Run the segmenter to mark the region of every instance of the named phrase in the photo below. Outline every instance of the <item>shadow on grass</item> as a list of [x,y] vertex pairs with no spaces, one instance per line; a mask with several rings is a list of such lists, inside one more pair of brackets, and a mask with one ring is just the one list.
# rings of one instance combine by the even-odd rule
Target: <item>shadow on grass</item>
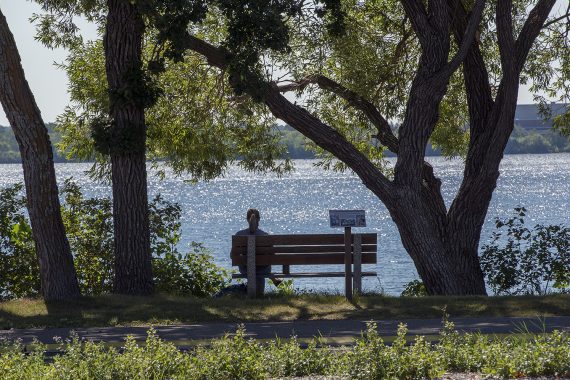
[[0,329],[40,327],[88,327],[105,326],[186,324],[208,322],[251,322],[329,319],[356,319],[361,320],[441,318],[444,306],[451,317],[476,317],[523,316],[527,317],[561,315],[570,315],[570,295],[556,295],[537,297],[436,297],[408,298],[367,295],[358,297],[351,303],[341,296],[312,294],[297,296],[269,296],[258,299],[235,297],[212,298],[206,299],[160,295],[141,297],[111,295],[84,297],[72,302],[51,302],[47,304],[41,300],[17,300],[0,303]]

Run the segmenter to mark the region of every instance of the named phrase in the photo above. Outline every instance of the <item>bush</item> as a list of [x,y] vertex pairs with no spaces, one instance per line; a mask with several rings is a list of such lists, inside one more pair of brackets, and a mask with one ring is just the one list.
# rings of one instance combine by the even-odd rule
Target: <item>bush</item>
[[413,280],[411,281],[405,285],[404,289],[401,294],[402,297],[421,297],[426,296],[428,295],[427,290],[424,283],[422,281],[418,280]]
[[377,332],[377,325],[369,322],[365,335],[356,342],[354,349],[350,353],[348,372],[351,379],[429,379],[441,376],[445,371],[438,351],[432,349],[431,345],[422,337],[416,337],[415,342],[408,346],[406,337],[407,327],[401,323],[398,329],[397,336],[391,345],[386,345]]
[[566,332],[501,338],[474,334],[459,334],[451,323],[447,322],[437,343],[429,344],[421,337],[408,340],[406,327],[402,324],[392,345],[385,344],[377,332],[376,325],[370,324],[366,333],[350,347],[334,348],[322,345],[318,339],[313,339],[305,350],[296,339],[278,340],[262,343],[249,338],[242,327],[235,334],[211,341],[208,346],[200,346],[183,353],[174,344],[160,340],[151,329],[145,343],[139,344],[129,337],[120,351],[101,343],[85,342],[75,338],[61,344],[61,354],[44,363],[43,348],[37,347],[24,351],[22,346],[15,344],[4,347],[0,359],[0,379],[178,379],[199,380],[232,379],[262,379],[282,377],[327,375],[366,380],[371,379],[432,379],[440,377],[444,372],[475,372],[486,376],[510,378],[549,376],[560,378],[570,376],[570,335]]
[[169,294],[174,294],[183,296],[192,295],[200,297],[205,297],[214,295],[227,285],[229,281],[229,271],[223,268],[216,266],[213,262],[213,258],[205,248],[200,243],[192,242],[192,247],[193,251],[183,255],[175,251],[167,252],[161,257],[155,257],[153,261],[153,268],[155,279],[155,287],[157,291]]
[[63,196],[62,216],[67,236],[73,253],[75,267],[82,295],[97,295],[111,292],[113,286],[114,262],[112,204],[110,198],[84,198],[80,187],[70,179],[67,179],[61,191]]
[[[166,201],[158,194],[149,205],[150,232],[154,277],[157,290],[171,294],[203,296],[213,295],[229,282],[229,272],[215,265],[211,256],[201,244],[192,242],[192,251],[186,254],[180,253],[177,248],[180,238],[180,222],[181,210],[179,205]],[[79,186],[71,180],[66,180],[62,189],[63,202],[62,209],[62,216],[74,258],[74,262],[82,294],[87,295],[97,295],[111,292],[114,273],[114,255],[112,205],[110,198],[85,198]],[[40,293],[39,271],[31,229],[24,210],[25,199],[18,195],[22,188],[21,184],[0,191],[0,271],[3,275],[0,279],[0,298],[4,299],[36,296]]]
[[[531,230],[525,226],[526,209],[518,206],[513,217],[506,219],[496,218],[495,223],[497,231],[493,232],[490,243],[483,246],[480,259],[482,268],[491,289],[497,294],[545,294],[551,291],[551,287],[561,292],[567,292],[570,288],[570,228],[560,225],[535,225]],[[506,237],[503,239],[503,229],[506,229]]]
[[178,251],[177,246],[180,240],[180,227],[181,209],[179,205],[165,200],[158,194],[149,205],[151,238],[151,247],[153,255],[153,269],[156,291],[183,296],[193,295],[200,297],[212,296],[219,291],[229,283],[230,272],[214,264],[213,259],[208,250],[200,243],[192,242],[190,252],[183,254]]
[[32,234],[31,228],[24,210],[26,200],[20,194],[22,190],[22,184],[0,190],[0,275],[0,300],[5,299],[25,297],[34,297],[40,294],[40,286],[39,271]]

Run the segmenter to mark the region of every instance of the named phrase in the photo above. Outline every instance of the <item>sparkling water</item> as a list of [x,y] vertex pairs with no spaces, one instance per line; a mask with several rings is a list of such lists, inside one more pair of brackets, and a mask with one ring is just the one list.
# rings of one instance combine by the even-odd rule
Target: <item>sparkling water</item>
[[[357,231],[378,233],[378,263],[376,268],[367,264],[363,270],[377,270],[378,278],[363,278],[363,290],[383,291],[389,294],[399,295],[406,283],[418,277],[412,262],[402,245],[396,228],[384,206],[352,173],[329,172],[314,166],[315,160],[295,160],[296,171],[280,178],[271,174],[263,175],[251,174],[233,166],[224,177],[192,185],[183,177],[177,178],[168,174],[161,182],[150,169],[149,182],[149,198],[161,193],[166,200],[177,202],[182,206],[182,240],[179,248],[186,251],[191,241],[202,242],[211,252],[218,264],[229,268],[231,264],[229,257],[232,233],[247,226],[245,215],[247,208],[254,207],[261,211],[260,228],[271,233],[343,233],[342,229],[330,229],[328,219],[328,209],[366,209],[367,227]],[[488,240],[494,226],[493,219],[497,216],[503,217],[510,216],[514,207],[520,205],[528,208],[528,223],[567,224],[570,199],[570,154],[548,154],[544,155],[510,155],[505,157],[501,166],[501,175],[487,217],[481,240],[484,244]],[[463,170],[463,161],[459,159],[450,160],[439,157],[428,158],[436,174],[443,181],[442,190],[448,206],[457,191]],[[59,183],[71,176],[81,185],[86,196],[111,196],[109,185],[92,182],[84,173],[90,164],[55,164]],[[294,279],[295,287],[300,289],[339,292],[343,292],[344,280],[339,278]],[[0,164],[0,189],[23,180],[20,165]],[[301,270],[319,271],[324,270],[342,271],[343,267],[328,266],[321,268],[316,266],[311,268],[298,268],[292,267],[292,271]]]

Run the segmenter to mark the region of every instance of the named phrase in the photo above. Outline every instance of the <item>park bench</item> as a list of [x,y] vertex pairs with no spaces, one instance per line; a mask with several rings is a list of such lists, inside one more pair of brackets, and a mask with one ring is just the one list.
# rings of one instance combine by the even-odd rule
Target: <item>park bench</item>
[[[298,234],[276,235],[232,235],[231,261],[233,266],[247,266],[247,275],[239,274],[233,274],[233,278],[247,278],[248,284],[248,296],[255,296],[256,283],[256,273],[254,269],[256,265],[263,266],[267,265],[282,266],[282,273],[275,272],[258,275],[267,278],[298,278],[321,277],[345,277],[345,293],[348,299],[352,299],[352,287],[356,292],[361,293],[361,280],[363,276],[377,276],[376,272],[362,271],[362,264],[377,264],[377,235],[373,233],[357,234],[344,234]],[[344,264],[344,272],[329,272],[295,273],[290,270],[291,265],[339,265]]]

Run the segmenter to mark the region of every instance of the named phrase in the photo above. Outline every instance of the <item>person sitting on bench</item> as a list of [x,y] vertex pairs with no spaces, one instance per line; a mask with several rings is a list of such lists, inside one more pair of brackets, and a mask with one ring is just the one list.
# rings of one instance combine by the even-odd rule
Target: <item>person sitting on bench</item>
[[[247,210],[246,218],[250,227],[236,232],[235,235],[267,235],[269,234],[259,228],[260,214],[257,209],[251,208]],[[263,275],[271,273],[271,265],[256,266],[256,295],[259,296],[264,294],[265,288],[265,279]],[[238,268],[241,274],[247,275],[247,266],[241,264]],[[275,286],[277,286],[283,281],[279,279],[272,279],[271,279]]]

